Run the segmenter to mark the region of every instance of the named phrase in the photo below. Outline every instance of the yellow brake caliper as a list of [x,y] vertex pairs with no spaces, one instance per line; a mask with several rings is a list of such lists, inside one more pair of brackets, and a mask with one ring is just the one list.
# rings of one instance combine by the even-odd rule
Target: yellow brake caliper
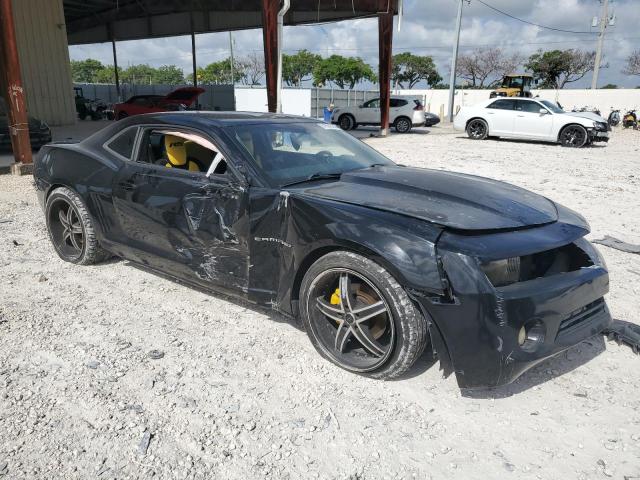
[[331,294],[330,303],[333,305],[339,305],[341,304],[340,295],[340,290],[338,287],[332,295]]

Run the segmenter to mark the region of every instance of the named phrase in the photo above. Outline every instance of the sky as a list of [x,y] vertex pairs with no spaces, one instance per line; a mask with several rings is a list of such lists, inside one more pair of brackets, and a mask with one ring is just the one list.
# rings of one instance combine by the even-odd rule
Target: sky
[[[595,32],[592,34],[579,34],[560,32],[528,24],[498,13],[477,0],[464,1],[460,53],[468,53],[479,47],[499,47],[509,53],[518,53],[526,57],[540,49],[546,50],[574,48],[595,51],[597,40],[597,28],[591,27],[593,17],[600,15],[601,5],[599,0],[484,0],[487,4],[525,21],[562,30]],[[405,0],[401,30],[394,29],[393,53],[407,52],[432,56],[443,79],[448,82],[458,0]],[[362,19],[315,26],[285,27],[283,49],[284,53],[294,53],[302,48],[325,56],[335,54],[360,57],[377,69],[377,19]],[[635,87],[640,85],[640,78],[626,75],[621,72],[627,58],[635,48],[640,48],[640,0],[610,0],[609,12],[616,15],[615,25],[607,27],[604,46],[604,61],[609,67],[600,70],[599,86],[612,83],[622,87]],[[155,66],[174,64],[184,69],[186,75],[191,72],[191,47],[190,36],[158,39],[118,42],[118,64],[124,67],[130,64],[145,63]],[[229,57],[229,33],[197,34],[196,41],[198,67]],[[242,57],[255,52],[262,55],[262,35],[260,30],[246,30],[233,33],[235,56]],[[111,43],[69,47],[72,60],[94,58],[106,64],[112,64]],[[583,79],[568,85],[568,88],[585,88],[591,85],[591,73]]]

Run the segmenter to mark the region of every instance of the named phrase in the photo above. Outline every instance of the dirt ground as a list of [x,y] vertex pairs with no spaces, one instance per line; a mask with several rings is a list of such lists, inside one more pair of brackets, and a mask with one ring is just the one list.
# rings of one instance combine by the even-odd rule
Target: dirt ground
[[[285,479],[640,479],[640,359],[628,348],[596,337],[534,368],[509,387],[472,393],[459,391],[453,376],[444,380],[427,355],[403,380],[382,383],[344,372],[319,358],[301,328],[281,316],[176,284],[118,260],[88,268],[62,263],[49,243],[30,177],[0,176],[0,478],[110,478]],[[442,127],[407,135],[366,141],[399,163],[471,173],[504,180],[548,196],[585,215],[593,227],[592,239],[608,234],[633,243],[640,243],[640,133],[616,131],[609,146],[571,150],[552,145],[499,141],[473,142]],[[640,257],[600,246],[611,272],[610,307],[614,318],[639,323]]]

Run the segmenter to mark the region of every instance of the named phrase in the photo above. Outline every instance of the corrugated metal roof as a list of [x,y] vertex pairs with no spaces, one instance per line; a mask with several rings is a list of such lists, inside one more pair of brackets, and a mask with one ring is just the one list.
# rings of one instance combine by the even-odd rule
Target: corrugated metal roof
[[[191,34],[192,30],[199,33],[245,29],[262,27],[262,0],[63,0],[69,44],[97,43],[110,41],[113,36],[117,40],[128,40]],[[398,0],[294,0],[285,20],[287,25],[318,23],[373,16],[380,10],[393,9],[396,13]]]

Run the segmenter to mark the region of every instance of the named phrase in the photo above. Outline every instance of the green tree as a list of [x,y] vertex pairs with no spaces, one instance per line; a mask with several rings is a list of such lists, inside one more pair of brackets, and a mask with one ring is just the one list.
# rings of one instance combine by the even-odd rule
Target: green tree
[[607,84],[602,87],[599,88],[603,89],[618,89],[618,85],[609,83],[610,84]]
[[[100,69],[96,74],[94,79],[95,83],[99,83],[114,84],[115,82],[115,74],[113,65],[107,65]],[[119,78],[122,79],[122,68],[118,67]]]
[[183,70],[174,65],[164,65],[157,68],[154,73],[153,79],[153,83],[161,84],[174,85],[178,85],[184,83],[185,80]]
[[358,57],[345,57],[338,55],[333,55],[318,62],[314,67],[313,74],[314,85],[319,86],[323,86],[330,82],[332,82],[343,90],[345,87],[352,88],[358,83],[364,80],[368,80],[372,82],[376,82],[376,76],[371,67]]
[[72,78],[74,82],[83,83],[95,83],[97,73],[104,68],[103,64],[97,60],[93,59],[80,60],[82,61],[72,60],[71,63]]
[[[217,62],[214,62],[203,68],[197,68],[198,83],[200,84],[209,85],[232,84],[231,73],[231,62],[229,58]],[[244,71],[245,66],[242,62],[234,61],[234,76],[233,83],[244,81],[246,75]],[[188,75],[188,80],[192,81],[192,75]]]
[[121,82],[131,84],[152,84],[156,74],[156,69],[146,64],[141,64],[137,65],[132,65],[123,70],[121,78]]
[[401,88],[405,88],[405,83],[410,90],[418,83],[424,80],[431,86],[438,84],[442,79],[438,72],[431,56],[420,56],[405,52],[393,56],[392,78],[392,82],[399,85]]
[[320,56],[304,49],[292,55],[283,54],[283,80],[290,86],[300,86],[303,81],[309,80],[316,64],[322,60]]
[[622,72],[629,75],[640,75],[640,49],[632,52],[628,58],[627,56],[626,64]]
[[540,88],[550,88],[561,89],[568,83],[574,82],[583,78],[586,74],[594,69],[595,61],[595,52],[589,52],[573,49],[564,50],[540,51],[530,56],[525,68],[533,72],[534,76],[541,81]]

